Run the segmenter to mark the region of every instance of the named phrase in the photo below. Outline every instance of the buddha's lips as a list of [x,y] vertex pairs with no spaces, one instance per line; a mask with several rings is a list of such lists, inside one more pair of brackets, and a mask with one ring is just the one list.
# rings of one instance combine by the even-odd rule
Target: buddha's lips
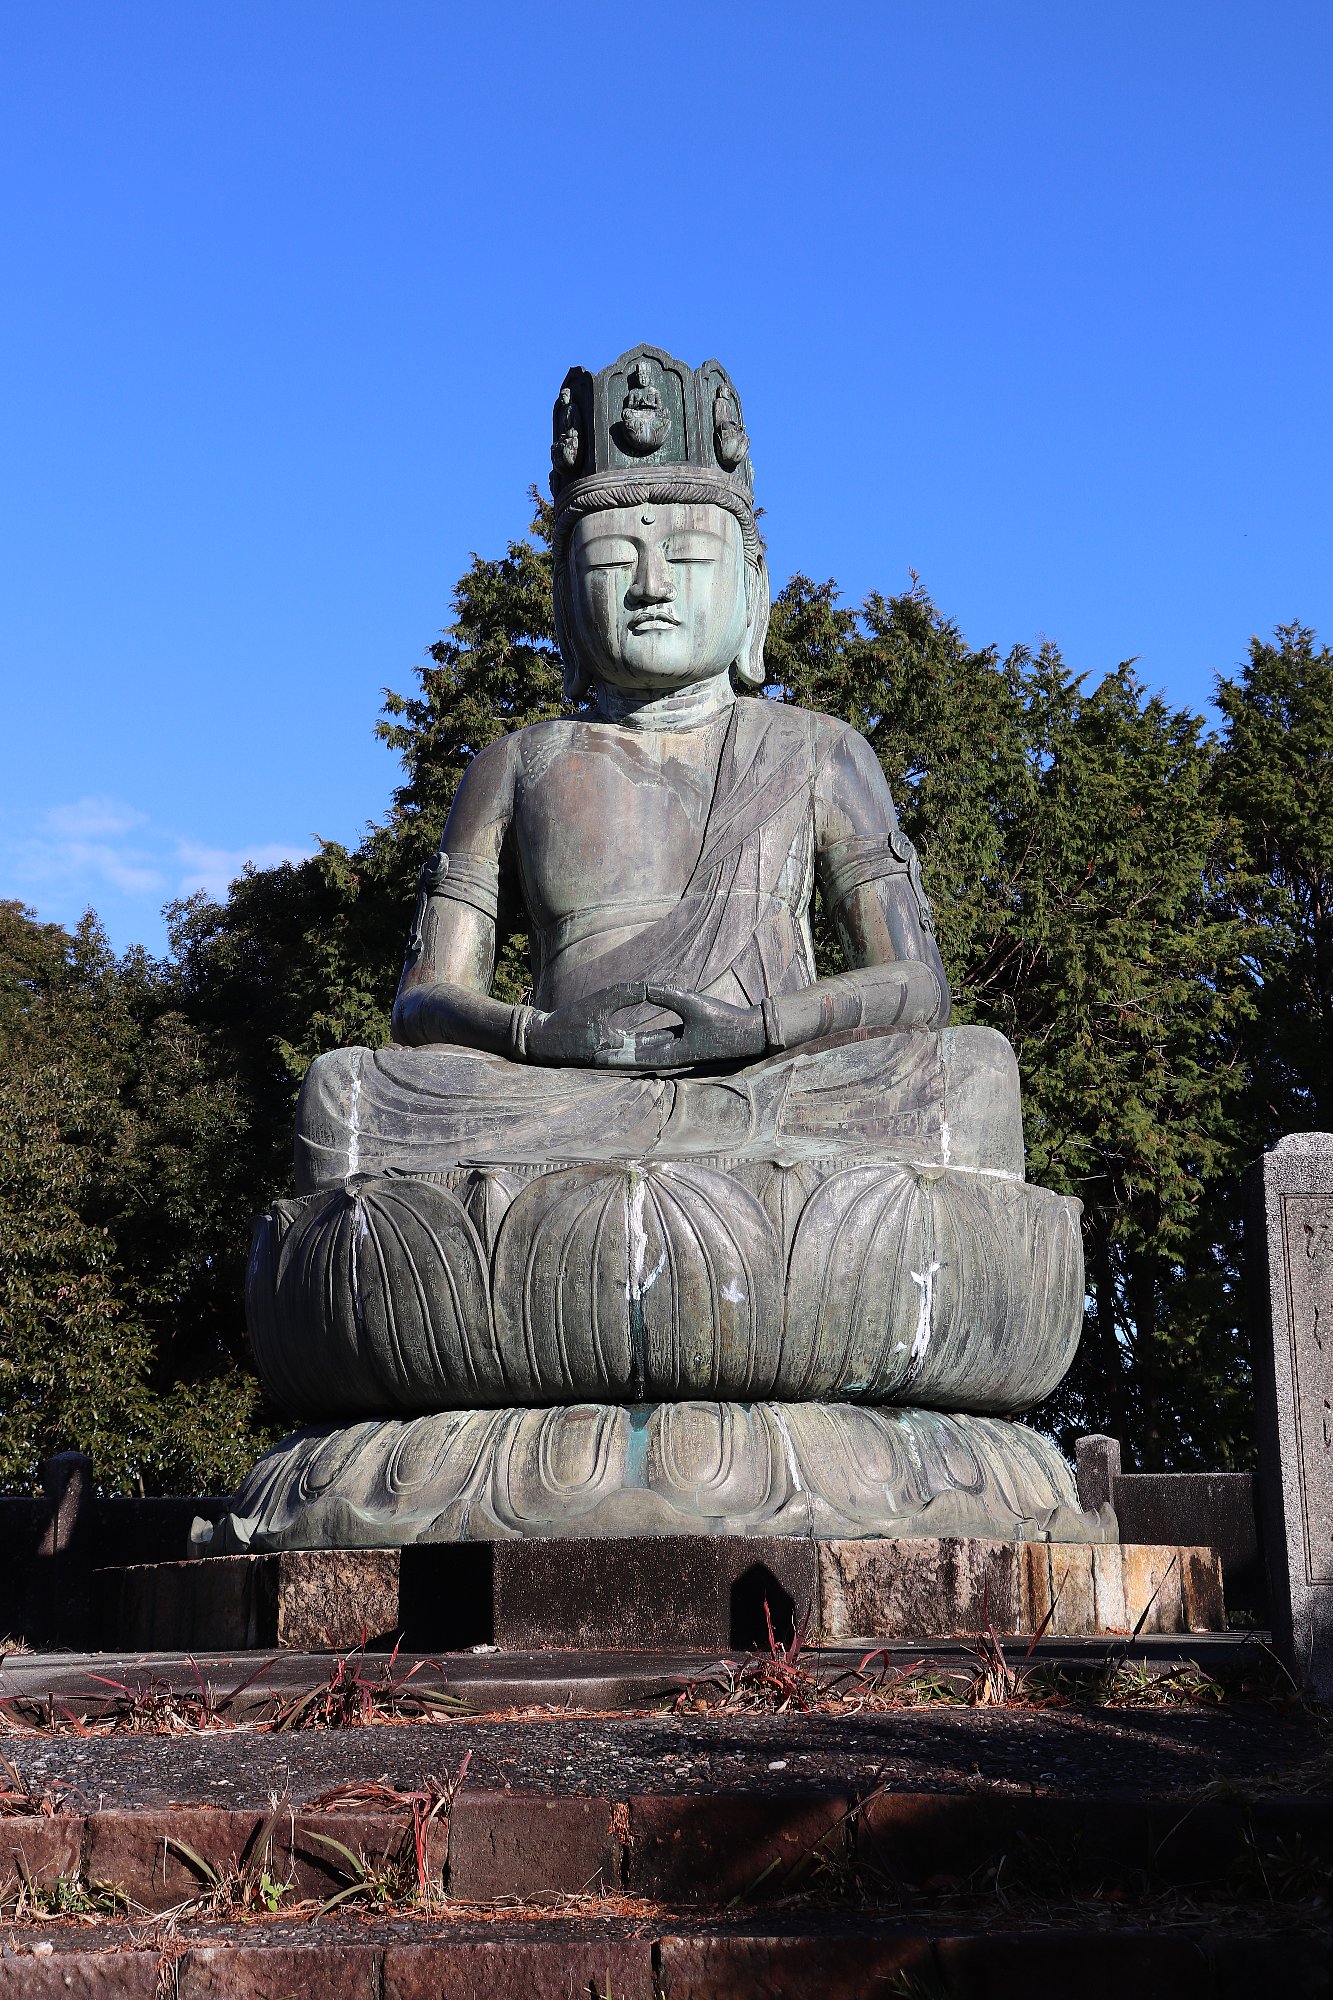
[[682,621],[672,614],[663,612],[654,612],[631,618],[628,622],[629,630],[636,633],[661,629],[668,629],[680,626]]

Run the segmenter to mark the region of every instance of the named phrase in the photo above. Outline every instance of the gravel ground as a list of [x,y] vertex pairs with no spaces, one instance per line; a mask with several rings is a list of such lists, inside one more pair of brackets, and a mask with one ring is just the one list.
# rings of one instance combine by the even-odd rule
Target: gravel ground
[[1190,1795],[1217,1781],[1257,1794],[1333,1792],[1333,1759],[1325,1726],[1301,1712],[1237,1703],[1215,1708],[1152,1710],[904,1710],[853,1717],[784,1715],[638,1716],[539,1715],[372,1724],[347,1730],[273,1735],[250,1727],[178,1736],[11,1736],[0,1740],[0,1750],[36,1788],[63,1790],[73,1811],[206,1803],[261,1810],[276,1793],[302,1804],[341,1784],[381,1780],[406,1791],[431,1774],[453,1774],[469,1752],[468,1788],[624,1797],[642,1793],[827,1791],[886,1783],[903,1790],[1015,1789],[1064,1796]]

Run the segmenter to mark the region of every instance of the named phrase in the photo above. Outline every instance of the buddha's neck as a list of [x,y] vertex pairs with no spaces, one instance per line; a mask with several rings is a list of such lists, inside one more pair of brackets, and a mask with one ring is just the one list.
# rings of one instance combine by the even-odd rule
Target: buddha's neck
[[624,689],[598,682],[594,691],[593,708],[597,718],[627,728],[648,731],[667,731],[693,728],[711,721],[728,711],[736,699],[728,673],[666,694]]

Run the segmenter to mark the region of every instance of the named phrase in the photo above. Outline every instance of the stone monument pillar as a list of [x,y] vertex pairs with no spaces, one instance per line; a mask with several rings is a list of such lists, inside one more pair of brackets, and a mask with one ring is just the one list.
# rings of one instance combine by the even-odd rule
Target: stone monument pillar
[[[844,722],[759,697],[770,594],[739,395],[726,371],[640,346],[595,374],[575,367],[558,392],[552,430],[554,622],[565,666],[568,715],[500,737],[469,766],[419,888],[388,1048],[332,1050],[311,1066],[297,1111],[295,1192],[258,1223],[247,1306],[255,1359],[272,1395],[306,1427],[269,1454],[244,1483],[214,1547],[257,1550],[499,1538],[687,1534],[1113,1539],[1111,1510],[1081,1511],[1071,1470],[1048,1439],[1012,1420],[1060,1382],[1080,1336],[1084,1290],[1078,1203],[1027,1183],[1015,1052],[993,1029],[950,1025],[950,994],[920,869],[873,749]],[[490,992],[498,946],[513,925],[531,940],[532,1004],[507,1005]],[[810,922],[816,898],[840,942],[846,970],[819,977]]]
[[1333,1699],[1333,1133],[1288,1135],[1249,1170],[1247,1218],[1260,1461],[1260,1497],[1274,1639],[1289,1668],[1319,1700]]

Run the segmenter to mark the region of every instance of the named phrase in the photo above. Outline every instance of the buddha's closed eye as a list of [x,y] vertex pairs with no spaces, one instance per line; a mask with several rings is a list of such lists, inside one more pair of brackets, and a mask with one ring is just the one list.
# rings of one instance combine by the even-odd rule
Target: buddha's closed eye
[[713,535],[693,533],[676,535],[669,538],[664,550],[667,560],[674,564],[711,563],[717,561],[722,551],[721,545]]
[[637,561],[637,552],[633,544],[627,540],[604,538],[588,543],[580,554],[581,566],[586,569],[633,567]]
[[[671,564],[704,564],[717,562],[724,552],[724,545],[717,536],[705,532],[696,531],[673,534],[661,546],[661,554]],[[624,537],[601,537],[588,542],[579,553],[579,563],[584,570],[611,569],[637,566],[640,550],[633,541]]]

